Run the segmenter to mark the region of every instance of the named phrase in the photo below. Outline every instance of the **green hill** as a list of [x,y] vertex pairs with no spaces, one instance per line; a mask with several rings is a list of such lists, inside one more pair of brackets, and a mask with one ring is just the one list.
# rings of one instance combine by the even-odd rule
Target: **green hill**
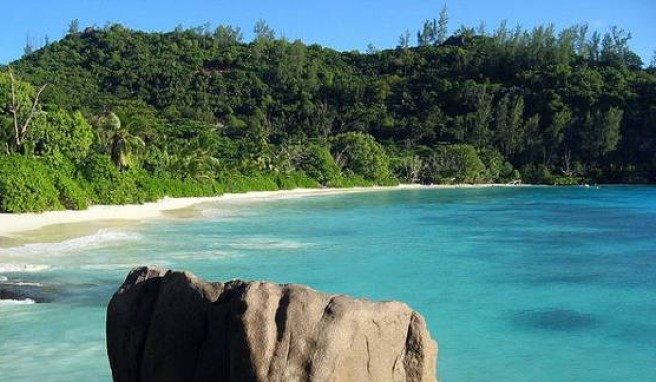
[[[638,57],[628,49],[628,35],[615,27],[603,36],[578,25],[558,32],[549,26],[527,31],[501,26],[491,35],[463,27],[446,40],[426,29],[419,35],[420,45],[412,48],[406,35],[396,49],[367,52],[338,52],[324,47],[276,39],[272,30],[261,22],[255,40],[246,44],[236,28],[220,27],[213,31],[201,28],[162,33],[135,32],[119,25],[70,33],[65,38],[29,54],[0,71],[0,139],[7,144],[0,157],[0,210],[12,212],[61,208],[83,208],[88,204],[141,202],[167,195],[206,195],[229,191],[319,186],[338,186],[398,183],[506,182],[521,179],[529,183],[623,182],[653,182],[656,168],[656,74],[653,68],[644,70]],[[49,188],[38,198],[34,197],[45,185]],[[28,121],[24,134],[18,128]],[[43,84],[43,93],[34,101]]]

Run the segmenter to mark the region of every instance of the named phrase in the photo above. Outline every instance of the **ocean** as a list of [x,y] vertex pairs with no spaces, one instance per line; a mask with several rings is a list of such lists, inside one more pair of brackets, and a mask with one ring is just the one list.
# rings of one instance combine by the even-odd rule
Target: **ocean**
[[0,381],[110,381],[111,375],[105,353],[105,311],[107,303],[132,266],[151,265],[187,270],[212,281],[227,281],[235,278],[306,284],[321,291],[382,300],[401,300],[422,313],[439,345],[438,375],[443,382],[473,381],[656,381],[656,186],[607,186],[597,187],[515,187],[385,191],[264,200],[234,201],[205,206],[201,217],[152,221],[136,226],[107,228],[93,235],[59,242],[0,249],[0,288],[25,292],[46,303],[0,302]]

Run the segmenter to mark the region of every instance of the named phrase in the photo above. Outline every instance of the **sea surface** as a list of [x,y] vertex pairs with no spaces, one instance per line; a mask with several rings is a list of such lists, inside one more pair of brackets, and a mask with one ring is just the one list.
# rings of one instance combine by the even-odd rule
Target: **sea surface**
[[54,243],[0,249],[0,287],[29,293],[49,302],[32,304],[9,302],[0,303],[0,381],[110,381],[110,372],[105,353],[105,307],[131,267],[148,264],[188,270],[210,280],[253,279],[306,284],[322,291],[386,300],[402,300],[423,314],[440,346],[438,374],[444,382],[513,381],[656,381],[656,187],[611,186],[562,188],[540,187],[386,191],[262,201],[230,202],[207,207],[200,218],[151,222],[136,227],[107,229],[90,236]]

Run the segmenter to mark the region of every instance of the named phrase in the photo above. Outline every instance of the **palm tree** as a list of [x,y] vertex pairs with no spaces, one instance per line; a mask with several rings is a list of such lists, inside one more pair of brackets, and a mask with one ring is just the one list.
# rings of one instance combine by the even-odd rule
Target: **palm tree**
[[145,147],[144,141],[140,138],[131,134],[125,129],[121,129],[114,133],[111,142],[111,151],[110,153],[112,161],[120,170],[128,169],[133,164],[133,160],[139,152],[141,148]]
[[167,160],[170,171],[178,177],[185,179],[191,179],[199,181],[214,179],[220,166],[220,161],[211,155],[207,150],[203,150],[198,148],[192,151],[184,150],[176,146],[171,154],[167,154],[168,160]]
[[105,150],[109,152],[112,162],[121,170],[127,170],[133,163],[134,158],[145,145],[144,141],[139,137],[131,134],[126,127],[122,126],[121,121],[117,115],[112,112],[108,112],[101,119],[100,128],[100,142],[104,144]]
[[220,161],[208,152],[200,149],[192,153],[192,158],[188,166],[188,174],[196,180],[213,180],[220,165]]

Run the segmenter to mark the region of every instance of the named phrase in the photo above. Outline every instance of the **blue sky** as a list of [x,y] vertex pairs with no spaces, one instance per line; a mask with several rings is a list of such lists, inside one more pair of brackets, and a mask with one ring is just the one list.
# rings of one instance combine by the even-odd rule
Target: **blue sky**
[[[253,26],[258,19],[264,19],[279,33],[290,39],[300,39],[308,43],[318,43],[340,50],[365,50],[369,42],[380,48],[395,47],[399,35],[407,29],[414,33],[426,19],[436,17],[445,0],[307,0],[303,1],[281,0],[176,0],[59,0],[25,0],[11,3],[10,11],[5,6],[5,16],[0,26],[0,63],[7,63],[21,56],[28,37],[38,46],[47,34],[53,41],[62,37],[71,19],[78,18],[82,26],[94,25],[102,26],[109,21],[120,23],[134,29],[167,31],[180,24],[186,27],[201,25],[208,22],[214,27],[220,24],[239,25],[245,33],[246,39],[250,39]],[[631,46],[648,64],[656,47],[656,0],[555,0],[551,1],[515,0],[449,0],[450,32],[461,25],[478,26],[482,20],[491,30],[503,20],[507,20],[509,26],[520,25],[528,27],[553,21],[558,28],[586,22],[593,28],[604,31],[611,25],[617,25],[632,33]]]

